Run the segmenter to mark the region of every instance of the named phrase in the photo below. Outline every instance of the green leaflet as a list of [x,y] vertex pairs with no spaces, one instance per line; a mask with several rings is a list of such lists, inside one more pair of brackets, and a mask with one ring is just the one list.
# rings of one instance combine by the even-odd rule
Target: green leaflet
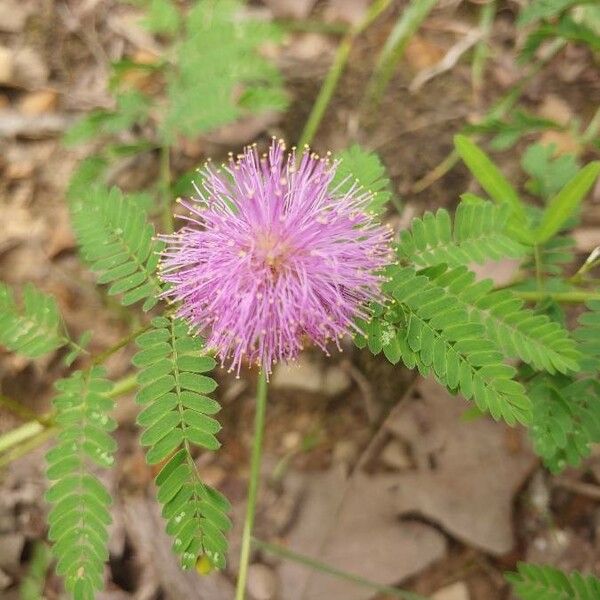
[[578,361],[580,357],[574,341],[563,327],[549,319],[546,315],[538,314],[524,307],[524,302],[512,294],[509,290],[493,291],[493,282],[489,280],[476,281],[475,275],[465,267],[451,268],[437,267],[422,272],[445,291],[445,302],[455,307],[462,307],[469,316],[470,321],[482,324],[487,337],[497,349],[509,357],[516,357],[540,370],[545,370],[551,373],[566,373],[579,370]]
[[472,320],[466,307],[452,301],[445,289],[409,267],[389,269],[391,280],[386,286],[395,303],[380,317],[376,317],[369,323],[359,323],[367,336],[366,340],[358,340],[359,345],[364,341],[375,354],[383,349],[393,362],[401,358],[409,368],[418,368],[423,375],[432,373],[440,383],[454,393],[459,392],[467,399],[473,399],[479,409],[488,412],[496,419],[502,418],[509,424],[530,422],[531,404],[522,385],[515,380],[515,369],[503,363],[503,356],[486,336],[484,326]]
[[581,202],[594,183],[600,172],[600,162],[596,161],[587,165],[576,174],[549,202],[542,216],[541,222],[534,233],[535,243],[543,244],[560,231],[565,224],[576,212]]
[[226,533],[231,525],[226,513],[230,510],[229,502],[217,491],[201,481],[191,452],[194,445],[210,450],[217,450],[220,445],[216,437],[221,425],[212,416],[220,410],[219,404],[208,396],[216,387],[215,380],[202,374],[214,369],[215,361],[204,354],[201,340],[189,335],[185,322],[175,319],[159,317],[152,321],[153,329],[137,337],[136,343],[141,350],[134,356],[133,363],[141,369],[138,378],[140,387],[136,400],[144,406],[138,417],[138,423],[143,429],[141,444],[148,447],[147,460],[151,465],[166,461],[156,479],[159,500],[163,506],[163,515],[167,522],[166,531],[174,538],[173,549],[180,557],[184,568],[192,568],[200,556],[206,557],[214,567],[224,568],[227,549]]
[[571,378],[543,375],[534,378],[528,385],[528,392],[533,404],[533,424],[529,431],[536,453],[541,456],[546,466],[554,473],[560,472],[568,465],[577,466],[590,454],[591,444],[600,442],[600,384],[593,378],[588,378],[575,380]]
[[341,161],[337,168],[331,185],[332,189],[337,188],[338,193],[345,193],[356,183],[366,190],[373,192],[373,198],[367,210],[377,213],[381,213],[392,196],[391,184],[384,167],[377,154],[364,150],[356,144],[339,153],[337,157]]
[[92,187],[92,194],[84,200],[80,197],[70,202],[72,223],[83,257],[98,275],[98,283],[109,284],[108,294],[122,294],[121,301],[126,306],[144,300],[143,309],[148,310],[157,304],[160,285],[155,275],[156,269],[163,244],[154,239],[154,226],[147,221],[146,214],[136,201],[115,188],[110,191],[100,186]]
[[514,215],[525,220],[524,206],[517,192],[489,158],[474,142],[464,135],[456,135],[454,139],[455,148],[462,159],[483,188],[493,200],[500,204],[508,203]]
[[460,203],[455,214],[454,224],[447,210],[441,208],[436,213],[426,212],[423,217],[413,219],[410,229],[402,230],[397,248],[398,256],[419,267],[424,267],[442,263],[453,265],[461,265],[473,262],[482,264],[487,260],[497,260],[504,257],[519,258],[525,253],[525,248],[511,238],[507,231],[510,208],[506,203],[498,205],[479,199],[470,195],[469,200]]
[[236,0],[219,0],[219,2],[197,2],[185,18],[186,30],[183,41],[179,47],[177,71],[169,74],[168,91],[169,106],[162,126],[164,139],[170,139],[179,134],[190,136],[214,129],[219,126],[234,121],[246,111],[255,112],[285,108],[287,102],[282,86],[282,80],[277,68],[262,57],[259,52],[259,45],[278,39],[279,31],[274,24],[256,20],[242,14],[241,3]]
[[102,589],[104,564],[108,558],[107,542],[108,538],[107,527],[111,520],[109,512],[110,496],[98,478],[90,472],[92,466],[107,468],[113,464],[116,445],[110,434],[117,424],[107,415],[113,409],[113,402],[105,395],[113,385],[104,378],[104,370],[98,366],[88,371],[77,371],[68,378],[60,380],[55,384],[58,394],[54,401],[56,412],[56,422],[59,427],[58,441],[46,456],[48,464],[47,475],[52,483],[44,497],[53,505],[48,517],[49,527],[48,537],[53,543],[53,552],[57,560],[56,572],[64,577],[66,587],[77,600],[93,600],[98,590]]
[[14,300],[11,289],[6,285],[0,282],[0,344],[12,351],[17,352],[29,358],[37,358],[71,342],[62,332],[62,322],[55,299],[51,296],[42,293],[31,284],[26,284],[23,291],[23,306],[20,310]]
[[586,576],[576,571],[566,574],[553,567],[521,563],[517,564],[517,572],[506,573],[506,578],[512,586],[514,591],[520,600],[597,600],[600,596],[600,579],[590,575]]

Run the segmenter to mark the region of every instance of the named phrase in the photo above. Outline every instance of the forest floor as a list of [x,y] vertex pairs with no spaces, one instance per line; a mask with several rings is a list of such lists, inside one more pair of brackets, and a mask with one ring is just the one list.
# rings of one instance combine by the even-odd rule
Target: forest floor
[[[317,351],[307,351],[296,368],[278,367],[270,388],[264,470],[255,536],[381,583],[399,586],[441,600],[501,600],[511,596],[502,574],[521,560],[550,563],[563,568],[600,572],[600,453],[596,452],[580,467],[552,477],[533,454],[524,431],[483,418],[467,423],[462,416],[467,407],[435,384],[346,343],[343,352],[325,360]],[[16,287],[30,281],[57,297],[70,332],[95,331],[93,351],[109,347],[129,332],[133,318],[100,291],[78,257],[64,196],[67,181],[86,148],[65,149],[60,136],[77,115],[109,104],[107,59],[146,49],[154,43],[136,22],[136,7],[109,1],[60,2],[33,0],[0,0],[0,279]],[[477,26],[477,2],[445,2],[413,37],[376,114],[359,115],[357,110],[376,55],[393,23],[377,21],[358,41],[314,144],[317,151],[338,150],[356,142],[380,154],[404,207],[402,214],[389,210],[389,221],[399,229],[424,211],[453,206],[474,183],[461,164],[419,192],[420,183],[452,150],[452,135],[510,90],[522,73],[514,58],[516,2],[502,2],[490,36],[491,51],[482,90],[473,93],[469,60],[464,60],[415,90],[410,87],[415,75],[440,61],[460,36]],[[140,450],[133,395],[119,399],[116,411],[119,460],[106,481],[115,498],[106,591],[98,598],[231,600],[247,482],[256,373],[244,370],[240,379],[218,370],[218,398],[222,404],[222,451],[197,458],[204,479],[224,492],[234,505],[231,559],[226,573],[204,576],[180,571],[163,528],[153,494],[153,473]],[[251,142],[275,136],[297,140],[331,60],[340,36],[314,32],[289,33],[276,56],[292,101],[288,112],[249,119],[204,138],[186,141],[173,159],[174,172],[182,171],[212,155],[215,161]],[[48,442],[0,469],[0,599],[16,599],[36,541],[46,538],[43,461]],[[525,88],[521,101],[531,112],[564,122],[591,119],[600,97],[599,67],[587,50],[570,46],[558,54]],[[381,600],[391,597],[314,571],[259,548],[254,554],[250,577],[256,600]],[[0,391],[40,416],[49,410],[53,383],[63,372],[59,355],[33,363],[0,350]],[[600,241],[600,191],[597,187],[575,235],[582,258]],[[157,156],[150,154],[125,164],[115,178],[131,188],[142,187],[158,168]],[[366,3],[359,0],[317,2],[312,17],[327,22],[360,16]],[[526,180],[519,163],[520,147],[493,155],[515,187]],[[134,348],[130,344],[108,360],[108,375],[115,380],[127,375]],[[17,416],[0,408],[0,434],[22,423]],[[60,580],[49,573],[44,596],[50,600],[60,597]],[[283,11],[290,2],[269,0],[260,11]],[[567,149],[573,142],[566,133],[548,139]],[[495,265],[493,275],[502,279],[511,265]],[[301,12],[316,3],[304,0],[296,8]]]

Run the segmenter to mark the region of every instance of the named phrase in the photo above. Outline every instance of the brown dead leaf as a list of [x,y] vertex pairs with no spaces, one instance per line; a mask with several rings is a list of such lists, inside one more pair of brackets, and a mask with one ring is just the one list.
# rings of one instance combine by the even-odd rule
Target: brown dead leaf
[[573,113],[568,103],[559,96],[552,94],[546,95],[542,104],[539,109],[539,113],[541,117],[554,121],[563,126],[567,126],[573,117]]
[[281,18],[306,19],[312,10],[317,0],[265,0],[265,4],[270,8],[274,16]]
[[18,33],[22,31],[25,25],[27,18],[32,11],[32,5],[26,2],[15,0],[0,0],[0,14],[3,16],[0,20],[0,30],[4,32],[13,33]]
[[[383,584],[393,585],[414,574],[443,557],[446,551],[445,537],[429,526],[419,523],[397,521],[394,503],[397,476],[368,476],[360,474],[348,481],[340,471],[332,470],[326,473],[314,475],[307,479],[302,507],[297,521],[288,539],[290,549],[309,555],[335,567]],[[282,598],[290,600],[363,600],[372,597],[373,593],[350,582],[309,571],[303,566],[287,561],[281,566]]]
[[24,96],[19,103],[19,108],[21,112],[27,115],[37,115],[54,111],[57,105],[58,95],[56,90],[46,89],[30,92]]
[[525,442],[517,445],[508,441],[506,433],[509,427],[485,417],[467,423],[460,418],[466,407],[464,402],[452,396],[433,381],[425,380],[417,387],[422,398],[405,403],[387,424],[388,429],[410,447],[417,466],[417,471],[400,473],[397,480],[396,505],[400,515],[417,513],[438,523],[458,539],[496,555],[506,554],[513,546],[512,505],[515,494],[538,461]]
[[13,51],[9,48],[0,45],[0,84],[9,84],[12,80],[14,68],[14,56]]
[[574,154],[578,155],[581,151],[581,146],[574,136],[568,131],[547,130],[540,136],[539,143],[545,146],[551,145],[555,145],[555,152],[557,155],[566,154]]
[[332,22],[337,22],[348,23],[349,25],[356,26],[363,20],[370,5],[370,0],[329,0],[325,13],[325,20]]
[[405,51],[405,58],[412,71],[416,72],[433,67],[444,57],[444,52],[442,48],[421,36],[417,34],[410,39]]

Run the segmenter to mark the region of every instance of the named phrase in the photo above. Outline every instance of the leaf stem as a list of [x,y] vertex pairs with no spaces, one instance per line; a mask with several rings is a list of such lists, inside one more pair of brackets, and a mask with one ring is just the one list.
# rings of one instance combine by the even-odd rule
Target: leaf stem
[[256,538],[252,538],[252,543],[258,548],[270,554],[290,560],[298,563],[322,573],[330,575],[334,577],[352,582],[360,586],[376,591],[376,592],[405,600],[428,600],[424,597],[415,593],[397,588],[378,584],[362,577],[336,568],[313,558],[297,553],[279,545],[260,540]]
[[252,533],[255,518],[262,452],[262,444],[264,432],[268,384],[265,373],[262,369],[259,376],[256,400],[256,410],[254,424],[254,430],[251,460],[249,488],[247,505],[243,531],[239,572],[235,600],[244,600],[248,571]]
[[354,27],[346,34],[338,47],[331,67],[324,81],[299,139],[298,146],[301,150],[306,145],[310,145],[334,93],[337,84],[349,58],[350,52],[355,38],[367,28],[390,4],[391,0],[376,0],[369,9],[363,20]]

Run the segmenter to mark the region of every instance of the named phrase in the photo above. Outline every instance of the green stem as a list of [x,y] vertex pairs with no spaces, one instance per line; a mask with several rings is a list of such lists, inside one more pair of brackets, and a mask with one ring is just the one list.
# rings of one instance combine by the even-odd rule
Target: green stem
[[264,432],[267,396],[267,384],[266,375],[262,369],[259,376],[257,392],[253,442],[251,457],[250,478],[247,505],[243,531],[239,572],[235,600],[244,600],[250,555],[251,539],[255,516],[260,473],[260,468],[262,453],[262,444]]
[[352,45],[356,37],[370,25],[389,5],[392,0],[376,0],[370,8],[363,20],[349,31],[343,39],[336,52],[333,63],[324,81],[299,139],[298,146],[301,150],[306,145],[310,145],[334,93],[335,89],[348,60]]
[[129,375],[115,382],[113,388],[105,395],[109,398],[115,398],[120,397],[131,391],[137,387],[137,375],[136,373]]
[[388,38],[378,58],[374,72],[366,92],[363,104],[368,105],[377,105],[393,74],[396,65],[403,56],[408,43],[435,5],[438,0],[412,0],[401,16]]
[[371,589],[376,592],[405,600],[426,600],[428,599],[418,594],[397,588],[378,584],[362,577],[336,568],[312,558],[292,551],[284,547],[254,538],[252,538],[252,542],[258,548],[275,556],[291,560],[322,573],[330,575],[334,577],[352,582],[360,586]]
[[26,441],[35,436],[45,429],[45,425],[41,423],[37,419],[26,423],[18,427],[7,432],[0,437],[0,454],[14,446]]
[[518,297],[530,302],[540,301],[546,299],[551,299],[561,303],[584,303],[590,300],[600,300],[600,292],[596,292],[584,290],[576,290],[564,292],[540,291],[526,291],[512,290],[513,294]]
[[472,65],[472,84],[475,95],[479,97],[483,84],[483,78],[485,65],[489,52],[489,37],[496,11],[496,1],[492,0],[481,7],[479,23],[479,27],[482,33],[482,37],[475,48]]

